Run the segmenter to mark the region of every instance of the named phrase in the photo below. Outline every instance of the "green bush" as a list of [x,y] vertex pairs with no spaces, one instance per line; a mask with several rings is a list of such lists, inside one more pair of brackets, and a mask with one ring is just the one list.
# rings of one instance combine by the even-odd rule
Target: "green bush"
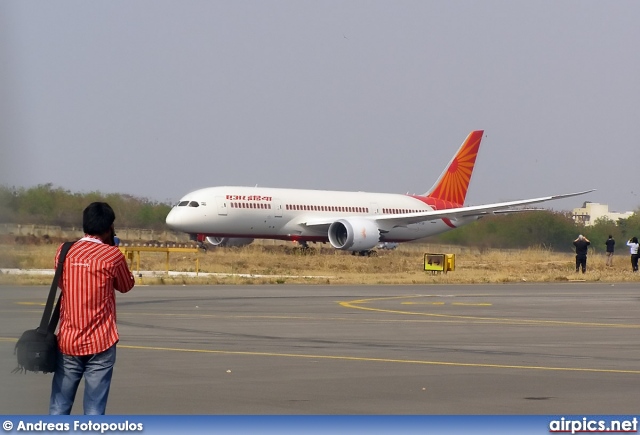
[[70,192],[61,188],[55,188],[51,183],[29,188],[10,188],[6,186],[0,186],[0,222],[7,223],[52,225],[64,227],[78,227],[82,225],[82,212],[89,203],[96,201],[103,201],[109,203],[116,213],[118,227],[127,228],[144,228],[160,230],[165,228],[165,218],[170,210],[171,205],[123,194],[104,194],[100,192],[91,192],[83,194]]
[[532,211],[499,216],[493,216],[484,218],[461,228],[429,238],[437,243],[452,244],[476,247],[486,249],[490,248],[507,249],[522,249],[532,247],[539,247],[560,252],[574,251],[573,242],[578,234],[584,234],[591,242],[591,248],[596,252],[605,252],[605,240],[611,235],[616,239],[618,249],[622,248],[628,239],[635,235],[640,237],[640,217],[638,212],[627,219],[620,219],[618,223],[605,219],[599,219],[593,226],[587,227],[574,223],[569,213],[565,212],[543,211]]

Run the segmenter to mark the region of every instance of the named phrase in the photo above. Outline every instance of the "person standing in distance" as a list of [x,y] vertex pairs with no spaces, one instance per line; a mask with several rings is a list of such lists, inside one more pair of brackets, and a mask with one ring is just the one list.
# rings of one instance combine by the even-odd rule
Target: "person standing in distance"
[[586,271],[587,256],[588,246],[590,245],[590,241],[583,235],[579,235],[577,239],[572,243],[575,247],[576,253],[576,272],[579,272],[580,268],[581,268],[583,275]]
[[632,271],[637,273],[638,269],[638,263],[639,251],[640,245],[639,245],[637,237],[634,236],[634,237],[627,242],[627,246],[631,247],[630,248],[631,259]]
[[[71,246],[65,261],[63,274],[60,280],[61,295],[60,320],[58,332],[58,363],[53,377],[49,411],[50,415],[68,415],[71,411],[80,381],[84,376],[85,382],[83,406],[85,415],[101,415],[105,413],[116,356],[116,344],[119,338],[116,322],[116,307],[115,290],[125,293],[134,288],[134,278],[121,251],[114,244],[114,227],[115,213],[106,202],[93,202],[83,210],[83,229],[85,236]],[[60,251],[58,247],[55,262],[57,267]]]
[[611,267],[613,266],[612,262],[613,258],[615,241],[612,236],[613,235],[609,235],[609,236],[605,243],[606,245],[606,266]]

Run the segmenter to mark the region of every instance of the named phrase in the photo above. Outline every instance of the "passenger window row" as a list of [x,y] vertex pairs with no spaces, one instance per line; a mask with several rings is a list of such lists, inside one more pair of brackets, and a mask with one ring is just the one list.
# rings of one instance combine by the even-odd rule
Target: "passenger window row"
[[[286,204],[286,210],[311,211],[341,212],[356,213],[369,213],[369,208],[365,207],[328,206],[306,205],[300,205]],[[271,204],[257,203],[231,202],[230,205],[231,208],[254,209],[271,209]],[[416,213],[421,211],[419,210],[387,208],[382,208],[382,214],[395,214]],[[194,207],[199,207],[199,203],[196,201],[182,201],[178,203],[179,207],[185,206]]]
[[271,204],[257,203],[244,203],[231,202],[230,205],[231,208],[256,209],[271,209]]
[[369,209],[366,207],[356,207],[334,206],[328,206],[306,205],[300,205],[286,204],[286,210],[316,211],[337,212],[362,213],[369,213]]
[[397,209],[383,208],[382,211],[385,214],[400,214],[413,213],[417,213],[421,211],[421,210],[401,209]]

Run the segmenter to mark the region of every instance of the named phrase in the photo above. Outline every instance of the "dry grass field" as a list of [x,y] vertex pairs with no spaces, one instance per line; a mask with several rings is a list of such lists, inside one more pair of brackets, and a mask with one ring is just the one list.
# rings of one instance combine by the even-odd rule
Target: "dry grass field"
[[[587,274],[576,274],[574,254],[557,253],[541,249],[513,250],[486,250],[425,244],[404,244],[394,251],[379,251],[377,256],[361,257],[327,247],[317,247],[307,254],[289,244],[266,242],[239,248],[211,249],[207,252],[191,253],[170,253],[168,270],[180,272],[195,272],[198,258],[200,276],[195,277],[160,274],[152,277],[136,277],[140,284],[328,284],[360,284],[364,285],[387,284],[413,285],[418,284],[510,283],[515,282],[555,282],[579,280],[609,282],[640,281],[640,274],[631,273],[630,259],[625,249],[614,256],[614,267],[606,268],[604,255],[591,253],[588,258]],[[39,269],[52,269],[57,243],[43,244],[0,244],[0,268]],[[434,274],[424,271],[424,253],[455,253],[455,270],[447,273]],[[50,283],[51,276],[30,274],[1,274],[0,284],[42,285]],[[140,256],[140,271],[164,271],[166,266],[166,253],[143,252]],[[134,273],[137,262],[131,262]],[[204,273],[215,273],[220,275],[204,275]]]

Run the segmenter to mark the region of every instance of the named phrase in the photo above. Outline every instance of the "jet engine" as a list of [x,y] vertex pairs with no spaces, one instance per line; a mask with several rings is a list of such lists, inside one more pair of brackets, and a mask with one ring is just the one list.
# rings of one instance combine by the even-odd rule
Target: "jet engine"
[[206,237],[206,241],[210,244],[216,247],[236,247],[245,246],[250,244],[255,240],[251,238],[238,238],[216,237]]
[[380,235],[379,229],[375,223],[366,219],[341,219],[332,223],[329,228],[328,233],[329,240],[333,248],[350,251],[367,251],[373,248],[379,243]]

